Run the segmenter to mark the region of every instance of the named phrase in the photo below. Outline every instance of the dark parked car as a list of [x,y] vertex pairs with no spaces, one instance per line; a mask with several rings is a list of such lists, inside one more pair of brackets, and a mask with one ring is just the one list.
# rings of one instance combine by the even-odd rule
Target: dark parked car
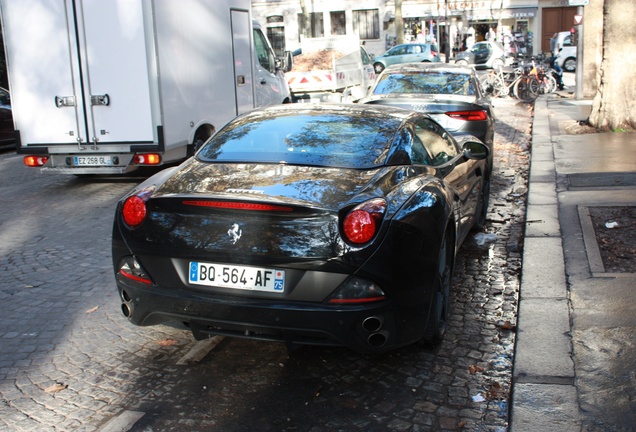
[[492,169],[495,126],[495,114],[490,100],[483,92],[477,75],[474,68],[444,63],[432,64],[413,63],[388,67],[378,78],[366,97],[360,103],[379,105],[389,105],[421,112],[428,114],[448,131],[455,135],[468,134],[475,136],[488,146],[491,152],[488,161],[488,178]]
[[160,172],[132,190],[117,205],[112,240],[113,263],[124,315],[135,325],[154,325],[169,321],[185,322],[197,339],[216,334],[301,344],[342,345],[363,352],[379,352],[424,340],[439,340],[446,330],[455,252],[472,227],[482,223],[488,200],[483,175],[488,148],[475,138],[455,139],[427,115],[388,107],[361,105],[290,105],[263,108],[237,117],[210,139],[196,155],[177,167]]
[[8,90],[0,87],[0,147],[4,147],[10,145],[15,145],[15,134],[10,97]]
[[395,46],[383,54],[374,58],[374,69],[377,74],[381,73],[387,66],[395,64],[414,62],[439,62],[439,51],[437,45],[429,43],[408,43]]
[[469,50],[458,53],[455,60],[455,63],[464,66],[471,65],[477,68],[490,68],[497,69],[505,65],[505,51],[503,47],[499,42],[493,41],[483,41],[475,43]]

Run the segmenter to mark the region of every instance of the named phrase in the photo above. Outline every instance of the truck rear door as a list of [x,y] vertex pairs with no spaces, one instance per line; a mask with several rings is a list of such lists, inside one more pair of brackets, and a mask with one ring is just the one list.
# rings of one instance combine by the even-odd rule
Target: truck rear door
[[[48,146],[51,153],[73,144],[82,144],[78,149],[98,150],[96,144],[154,142],[150,99],[149,80],[142,8],[142,3],[122,0],[1,0],[3,23],[9,62],[8,67],[16,127],[20,131],[22,146]],[[105,151],[109,148],[98,148]]]

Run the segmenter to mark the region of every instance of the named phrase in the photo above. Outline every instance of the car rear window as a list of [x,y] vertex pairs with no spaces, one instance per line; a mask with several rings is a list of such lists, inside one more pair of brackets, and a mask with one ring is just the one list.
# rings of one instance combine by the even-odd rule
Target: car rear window
[[475,89],[468,74],[436,72],[397,72],[383,75],[380,79],[373,91],[373,94],[391,94],[395,93],[406,94],[439,94],[462,95],[475,95]]
[[270,117],[261,116],[255,119],[249,116],[235,120],[211,139],[197,154],[198,159],[209,162],[268,163],[281,163],[330,167],[369,168],[383,165],[400,122],[397,118],[372,116],[358,116],[316,113],[279,115]]

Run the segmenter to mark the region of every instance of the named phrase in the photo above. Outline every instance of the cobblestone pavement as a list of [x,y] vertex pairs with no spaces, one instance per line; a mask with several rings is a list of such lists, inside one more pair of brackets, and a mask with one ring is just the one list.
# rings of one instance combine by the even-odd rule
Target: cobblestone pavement
[[20,157],[12,153],[0,154],[0,202],[0,418],[0,431],[103,431],[126,430],[129,423],[135,431],[191,430],[248,431],[420,431],[437,430],[504,431],[508,428],[508,407],[521,261],[532,108],[509,99],[497,100],[496,162],[487,232],[495,237],[470,237],[459,253],[455,275],[451,325],[443,344],[432,348],[409,347],[379,356],[365,356],[340,348],[306,347],[290,352],[281,344],[226,338],[200,359],[187,360],[212,341],[195,342],[187,330],[166,326],[132,327],[121,314],[110,261],[110,233],[115,201],[135,184],[135,179],[78,179],[66,176],[45,176],[22,167]]

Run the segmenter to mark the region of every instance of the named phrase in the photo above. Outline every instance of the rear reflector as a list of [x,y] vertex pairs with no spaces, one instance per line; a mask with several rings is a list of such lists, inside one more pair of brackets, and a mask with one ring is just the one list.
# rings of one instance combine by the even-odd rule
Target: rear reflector
[[185,205],[216,208],[236,210],[259,211],[268,211],[289,212],[293,211],[293,207],[286,206],[245,202],[219,201],[193,200],[186,200],[182,202]]
[[25,156],[24,159],[24,164],[29,167],[39,167],[44,165],[48,161],[48,157],[46,156]]
[[445,114],[450,117],[453,118],[468,121],[480,121],[487,120],[487,112],[483,110],[475,110],[473,111],[462,111],[446,112]]
[[152,284],[152,281],[147,278],[138,276],[128,272],[122,269],[120,269],[120,274],[125,277],[134,281],[146,284]]

